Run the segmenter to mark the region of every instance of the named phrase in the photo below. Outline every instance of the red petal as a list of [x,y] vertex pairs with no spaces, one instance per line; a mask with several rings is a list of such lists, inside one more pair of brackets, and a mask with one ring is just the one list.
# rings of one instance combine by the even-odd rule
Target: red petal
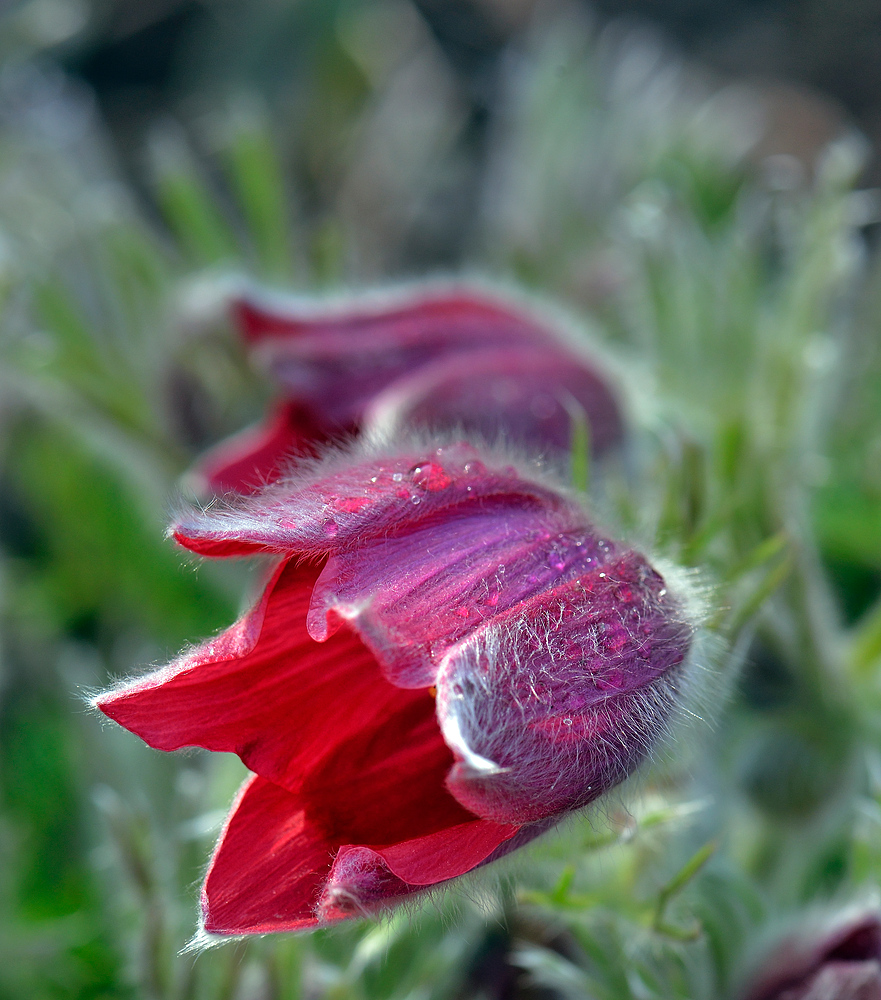
[[204,930],[218,934],[262,933],[308,929],[335,920],[372,913],[383,904],[473,870],[517,833],[519,828],[475,820],[429,835],[381,849],[349,845],[339,848],[302,806],[298,797],[255,775],[244,784],[221,835],[202,892]]
[[378,663],[353,632],[344,627],[325,643],[316,643],[305,631],[306,610],[317,568],[288,563],[279,568],[259,605],[233,628],[170,667],[97,701],[102,711],[158,749],[171,750],[191,745],[237,753],[250,769],[302,796],[298,800],[336,843],[388,844],[433,832],[474,818],[443,787],[454,760],[439,731],[433,700],[426,690],[401,690],[383,678]]
[[433,702],[425,691],[403,691],[392,686],[381,675],[375,659],[352,631],[343,628],[325,643],[317,643],[306,633],[305,624],[311,590],[320,569],[288,562],[280,566],[258,605],[227,632],[145,679],[99,698],[96,707],[156,748],[171,751],[188,745],[237,753],[251,770],[292,789],[300,787],[305,772],[311,771],[347,741],[378,732],[416,703],[436,731]]
[[317,925],[314,909],[332,863],[334,848],[315,825],[309,821],[296,797],[278,786],[254,775],[243,786],[228,818],[213,857],[202,893],[204,930],[217,934],[237,934],[303,930]]
[[518,305],[503,304],[488,294],[473,290],[451,288],[423,289],[382,298],[372,295],[328,304],[306,299],[277,300],[276,305],[245,298],[234,301],[231,306],[234,319],[239,326],[246,341],[256,343],[273,338],[295,338],[314,337],[327,341],[331,336],[348,335],[364,344],[364,330],[370,330],[371,340],[374,332],[387,339],[394,330],[393,341],[403,342],[426,339],[426,333],[436,327],[446,330],[464,324],[488,324],[488,333],[499,334],[501,327],[508,328],[509,336],[534,338],[546,335],[537,320]]
[[324,921],[369,913],[384,903],[391,902],[472,871],[493,854],[520,830],[519,826],[498,824],[481,820],[475,820],[383,848],[347,845],[343,847],[335,858],[327,885],[322,895],[318,912]]
[[201,458],[194,471],[198,486],[216,493],[231,491],[247,495],[274,481],[292,465],[299,456],[315,454],[314,445],[326,440],[326,433],[317,426],[305,408],[293,402],[285,402],[275,406],[264,422],[221,442]]
[[171,530],[170,535],[178,544],[192,552],[201,556],[215,558],[230,558],[251,556],[265,553],[266,547],[260,543],[228,537],[215,538],[207,537],[193,537],[180,530]]
[[474,820],[428,835],[383,848],[349,845],[340,848],[302,806],[298,797],[255,775],[244,784],[223,830],[208,872],[202,898],[205,931],[220,934],[261,933],[308,929],[327,922],[375,912],[381,906],[466,873],[545,831],[542,825],[532,829]]
[[[358,710],[357,704],[313,706],[313,711],[321,711],[325,721],[325,755],[311,766],[299,789],[309,816],[320,823],[337,844],[389,845],[425,836],[474,820],[474,815],[461,806],[445,788],[445,779],[453,764],[453,755],[443,740],[435,715],[434,701],[427,691],[405,691],[393,687],[375,671],[372,675],[375,686],[363,696],[387,705],[382,717],[356,727],[347,718]],[[335,714],[342,708],[343,716]]]

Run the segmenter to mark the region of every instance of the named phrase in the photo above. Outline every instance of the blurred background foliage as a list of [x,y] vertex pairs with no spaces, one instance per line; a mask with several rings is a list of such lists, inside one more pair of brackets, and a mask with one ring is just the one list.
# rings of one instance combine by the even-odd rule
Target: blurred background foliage
[[[712,998],[732,996],[764,941],[807,911],[876,901],[881,871],[881,377],[875,133],[879,123],[881,6],[790,2],[625,4],[511,0],[151,0],[3,0],[0,6],[0,749],[0,998],[112,997],[185,998]],[[248,567],[194,564],[162,539],[169,501],[199,450],[259,417],[267,395],[216,308],[221,280],[234,272],[307,291],[461,270],[515,282],[561,303],[617,361],[635,430],[626,458],[591,474],[591,501],[615,530],[699,572],[711,610],[692,695],[679,733],[654,766],[613,799],[506,865],[412,911],[305,937],[234,943],[197,955],[181,951],[194,930],[199,878],[242,767],[215,755],[159,755],[89,713],[88,693],[230,623],[248,593]],[[635,14],[662,17],[677,44]]]

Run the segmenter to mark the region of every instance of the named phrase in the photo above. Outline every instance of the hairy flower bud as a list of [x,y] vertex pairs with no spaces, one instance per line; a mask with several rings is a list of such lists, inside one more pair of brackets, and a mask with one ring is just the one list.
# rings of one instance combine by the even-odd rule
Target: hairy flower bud
[[588,423],[594,455],[617,443],[622,434],[621,412],[607,372],[577,339],[564,336],[557,322],[514,299],[463,284],[417,286],[383,295],[371,293],[335,303],[257,293],[241,294],[231,302],[233,317],[254,358],[280,387],[282,399],[262,426],[220,444],[201,461],[198,472],[210,488],[246,493],[278,477],[293,459],[332,437],[364,429],[392,435],[415,426],[435,430],[454,430],[527,446],[536,451],[567,455],[571,446],[574,415]]
[[222,933],[292,929],[366,912],[479,867],[538,835],[562,815],[586,805],[628,776],[662,735],[681,688],[683,668],[695,628],[685,595],[673,592],[642,555],[599,534],[579,503],[532,468],[517,467],[498,454],[458,444],[393,453],[331,456],[254,496],[186,516],[173,527],[174,538],[194,552],[218,557],[272,552],[282,558],[261,600],[238,624],[167,668],[97,700],[103,712],[163,750],[192,745],[236,752],[256,774],[234,808],[209,871],[204,898],[206,929]]

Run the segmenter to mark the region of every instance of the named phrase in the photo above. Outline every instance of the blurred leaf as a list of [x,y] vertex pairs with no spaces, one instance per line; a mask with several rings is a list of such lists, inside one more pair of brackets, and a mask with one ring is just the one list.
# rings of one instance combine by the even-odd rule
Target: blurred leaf
[[166,219],[176,237],[192,262],[198,265],[213,264],[235,260],[240,257],[239,243],[218,205],[218,199],[198,169],[183,139],[169,134],[157,139],[155,181],[158,199]]
[[286,194],[281,165],[267,125],[262,124],[236,128],[225,154],[232,185],[239,199],[250,234],[255,244],[260,265],[266,274],[290,282],[294,276],[292,254],[290,242],[292,229],[290,204]]
[[658,894],[652,925],[655,931],[680,940],[694,940],[701,934],[700,924],[686,930],[672,924],[667,920],[666,914],[671,901],[689,885],[718,849],[719,845],[716,841],[710,841],[697,851],[678,873],[664,885]]
[[10,474],[21,505],[31,519],[41,540],[42,552],[26,585],[38,588],[57,619],[56,626],[69,626],[93,618],[118,628],[137,623],[172,647],[211,633],[229,622],[235,613],[224,598],[198,582],[164,537],[158,511],[147,517],[143,503],[117,472],[88,454],[60,429],[50,429],[36,425],[18,430]]

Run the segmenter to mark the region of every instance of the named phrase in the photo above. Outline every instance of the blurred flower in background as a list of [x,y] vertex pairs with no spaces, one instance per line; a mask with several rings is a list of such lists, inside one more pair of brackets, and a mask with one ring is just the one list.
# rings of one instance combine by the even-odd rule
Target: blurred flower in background
[[875,911],[843,915],[822,925],[809,924],[793,932],[766,956],[758,973],[743,994],[745,1000],[819,1000],[826,997],[842,1000],[870,1000],[881,995],[881,922]]
[[430,284],[390,290],[338,302],[280,298],[254,292],[232,296],[230,308],[252,354],[282,390],[282,399],[264,424],[217,446],[199,460],[198,474],[210,490],[248,492],[276,478],[297,454],[308,454],[318,444],[362,429],[368,439],[381,435],[391,441],[414,430],[452,431],[480,440],[518,445],[563,467],[569,463],[580,423],[586,446],[596,457],[620,442],[623,431],[621,411],[607,375],[599,374],[596,354],[582,348],[584,337],[566,336],[533,304],[478,286]]

